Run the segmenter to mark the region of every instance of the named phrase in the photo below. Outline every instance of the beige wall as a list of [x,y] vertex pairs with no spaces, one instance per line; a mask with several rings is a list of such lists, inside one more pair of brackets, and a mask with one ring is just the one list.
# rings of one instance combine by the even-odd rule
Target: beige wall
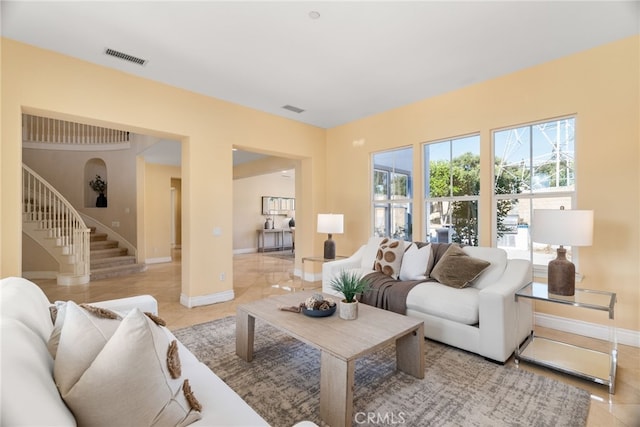
[[182,183],[181,179],[177,178],[171,178],[171,185],[174,196],[173,206],[174,224],[175,230],[174,240],[172,243],[176,247],[181,247],[182,237],[181,231],[182,229],[182,208],[181,204],[182,194]]
[[[233,180],[233,187],[234,198],[233,207],[234,218],[233,233],[233,249],[237,252],[255,252],[257,248],[257,235],[256,230],[264,226],[265,218],[262,214],[261,205],[262,196],[286,197],[295,198],[295,173],[290,172],[285,176],[280,172],[249,177]],[[283,224],[285,216],[279,215],[274,217],[275,228],[288,228],[288,224]],[[285,244],[291,245],[290,235],[286,234]],[[269,237],[266,244],[268,246],[273,244],[273,239]]]
[[168,262],[171,258],[171,223],[172,213],[171,209],[172,185],[172,180],[181,177],[181,167],[149,163],[145,163],[144,205],[145,209],[143,228],[144,237],[143,241],[145,257],[143,261],[147,263]]
[[[564,58],[344,125],[328,131],[327,142],[328,158],[327,191],[328,209],[345,213],[345,234],[336,237],[337,245],[355,250],[371,233],[370,202],[370,186],[370,156],[372,152],[403,146],[414,147],[414,171],[421,171],[421,143],[477,132],[481,135],[482,162],[480,228],[482,245],[491,245],[491,130],[571,114],[576,114],[577,208],[595,210],[594,245],[580,250],[580,271],[586,279],[577,286],[618,292],[617,316],[619,327],[640,331],[640,284],[639,174],[639,127],[640,108],[639,37],[634,37]],[[422,177],[416,173],[414,192],[414,238],[424,238],[420,197],[423,191]],[[606,322],[606,315],[585,311],[568,315],[565,307],[539,307],[539,311],[601,323]]]
[[[127,131],[180,141],[182,145],[182,295],[191,298],[219,294],[227,295],[232,289],[232,210],[219,207],[232,205],[232,146],[241,146],[254,151],[267,151],[276,155],[300,159],[302,163],[299,180],[302,196],[298,198],[298,216],[307,219],[302,222],[310,225],[315,213],[325,205],[325,130],[147,80],[3,38],[2,43],[2,86],[0,164],[0,238],[0,276],[21,275],[21,221],[20,214],[21,116],[23,112],[105,126],[114,126]],[[307,234],[308,253],[316,243],[313,229],[309,226],[299,229],[300,234]],[[138,167],[135,181],[139,192],[145,180]],[[146,221],[149,209],[142,207],[138,196],[138,214]],[[221,236],[214,236],[212,230],[218,226],[222,231]],[[138,222],[138,233],[145,227]],[[226,279],[220,281],[221,273],[225,273]]]
[[59,268],[58,262],[37,242],[25,234],[22,243],[22,256],[23,260],[22,265],[22,271],[27,275],[34,278],[38,277],[55,278]]

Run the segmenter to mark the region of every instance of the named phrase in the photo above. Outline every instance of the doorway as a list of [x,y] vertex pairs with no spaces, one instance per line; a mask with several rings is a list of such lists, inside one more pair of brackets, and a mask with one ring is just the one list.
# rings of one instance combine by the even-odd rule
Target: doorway
[[[290,228],[291,219],[295,220],[296,176],[296,169],[300,167],[300,162],[294,159],[269,155],[238,149],[233,152],[233,252],[237,254],[257,252],[260,246],[263,250],[267,247],[287,250],[293,258],[293,234]],[[287,201],[285,208],[279,205],[277,209],[264,211],[263,206],[264,197]],[[262,232],[266,226],[277,231],[268,233]]]

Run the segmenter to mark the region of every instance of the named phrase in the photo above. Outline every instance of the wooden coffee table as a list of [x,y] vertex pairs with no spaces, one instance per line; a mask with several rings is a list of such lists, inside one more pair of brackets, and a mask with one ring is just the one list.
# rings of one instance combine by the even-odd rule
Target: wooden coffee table
[[[291,336],[321,351],[320,406],[320,415],[324,422],[333,427],[351,426],[353,418],[353,399],[355,360],[391,344],[396,343],[396,364],[398,369],[420,379],[424,378],[425,365],[424,346],[424,326],[422,321],[362,304],[359,305],[358,319],[349,321],[340,319],[338,311],[330,317],[316,318],[279,310],[280,306],[296,306],[314,292],[297,292],[289,294],[271,297],[238,306],[237,311],[236,340],[236,352],[238,356],[249,362],[253,359],[255,324],[255,319],[261,319]],[[324,295],[336,301],[340,298]]]

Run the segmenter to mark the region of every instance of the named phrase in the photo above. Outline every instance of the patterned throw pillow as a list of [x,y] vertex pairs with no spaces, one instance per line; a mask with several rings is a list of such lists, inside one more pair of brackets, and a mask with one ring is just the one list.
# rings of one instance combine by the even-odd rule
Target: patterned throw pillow
[[405,250],[403,241],[386,238],[384,238],[380,243],[374,264],[374,270],[380,272],[393,278],[398,279],[400,272],[403,254]]

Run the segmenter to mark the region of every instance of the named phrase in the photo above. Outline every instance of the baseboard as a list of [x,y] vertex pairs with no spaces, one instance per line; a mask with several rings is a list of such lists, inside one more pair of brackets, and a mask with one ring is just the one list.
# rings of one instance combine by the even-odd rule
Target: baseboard
[[234,300],[235,296],[233,289],[226,291],[213,294],[206,295],[193,297],[189,297],[181,293],[180,299],[180,303],[184,306],[191,308],[199,306],[207,305]]
[[234,249],[233,252],[234,256],[236,254],[257,253],[257,248],[244,248],[240,249]]
[[[535,325],[543,327],[584,336],[597,339],[605,340],[609,340],[609,327],[604,325],[572,319],[565,318],[548,314],[540,313],[535,313],[534,317]],[[640,331],[616,328],[617,343],[636,347],[640,347]]]
[[22,273],[22,277],[28,279],[28,280],[39,279],[56,279],[58,274],[58,272],[54,271],[23,271]]
[[157,258],[151,258],[145,259],[145,264],[151,264],[164,263],[168,263],[172,262],[172,258],[170,257],[161,257]]

